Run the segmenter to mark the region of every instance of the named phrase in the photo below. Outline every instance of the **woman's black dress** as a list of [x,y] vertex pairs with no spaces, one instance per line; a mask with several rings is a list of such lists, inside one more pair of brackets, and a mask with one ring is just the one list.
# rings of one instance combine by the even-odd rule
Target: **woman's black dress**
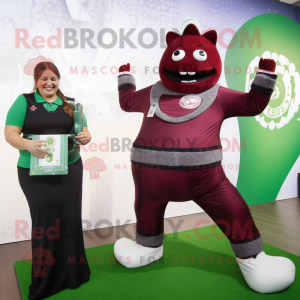
[[[68,167],[68,175],[54,175],[30,176],[27,168],[18,167],[19,182],[28,202],[32,220],[32,282],[30,286],[29,299],[44,299],[66,288],[76,288],[89,280],[90,271],[86,257],[83,240],[81,212],[82,214],[82,185],[83,167],[81,158]],[[41,103],[37,103],[31,93],[25,95],[28,104],[27,113],[23,129],[23,134],[67,134],[72,130],[73,120],[63,110],[63,106],[59,106],[54,112],[48,112]],[[33,103],[37,108],[34,112],[29,109]]]

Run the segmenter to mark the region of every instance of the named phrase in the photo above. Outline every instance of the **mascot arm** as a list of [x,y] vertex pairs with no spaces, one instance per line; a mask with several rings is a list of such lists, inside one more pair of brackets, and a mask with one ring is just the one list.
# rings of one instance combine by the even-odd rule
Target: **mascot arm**
[[135,78],[130,73],[130,65],[129,63],[126,65],[122,65],[119,69],[118,83],[119,99],[121,109],[127,112],[143,112],[144,108],[143,105],[144,104],[143,97],[140,97],[139,92],[140,91],[136,92],[136,87]]
[[270,100],[272,94],[275,87],[277,76],[274,72],[276,67],[276,63],[272,60],[268,59],[262,59],[261,57],[259,64],[259,68],[255,76],[250,89],[249,93],[244,93],[224,88],[219,88],[218,98],[224,114],[224,119],[232,117],[243,116],[254,116],[260,114],[266,107]]

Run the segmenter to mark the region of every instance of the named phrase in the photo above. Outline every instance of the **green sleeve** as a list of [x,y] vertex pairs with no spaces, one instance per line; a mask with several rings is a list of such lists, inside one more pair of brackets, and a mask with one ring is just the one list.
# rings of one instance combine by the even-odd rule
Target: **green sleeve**
[[10,108],[7,114],[5,125],[10,125],[19,127],[23,127],[26,115],[27,107],[27,102],[24,96],[25,95],[20,95],[15,101]]
[[83,116],[83,127],[87,127],[87,123],[84,113]]

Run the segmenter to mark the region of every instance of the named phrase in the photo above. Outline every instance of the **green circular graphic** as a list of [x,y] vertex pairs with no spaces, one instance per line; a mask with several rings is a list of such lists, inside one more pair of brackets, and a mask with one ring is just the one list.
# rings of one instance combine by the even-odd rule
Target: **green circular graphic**
[[46,157],[46,161],[50,163],[53,159],[53,153],[48,153]]
[[299,109],[300,101],[300,61],[298,51],[300,43],[297,37],[299,35],[300,25],[294,21],[284,16],[275,14],[266,14],[254,18],[247,22],[236,32],[227,51],[225,59],[225,67],[226,79],[228,87],[234,89],[244,92],[249,92],[251,85],[256,73],[260,57],[273,59],[276,63],[277,82],[269,104],[262,113],[255,117],[256,121],[260,123],[262,127],[272,130],[282,128],[292,120]]
[[[228,88],[246,93],[249,92],[261,57],[273,59],[276,63],[277,82],[271,98],[266,108],[259,115],[251,117],[238,117],[240,139],[246,141],[246,150],[240,152],[240,164],[244,166],[239,172],[237,188],[249,205],[275,200],[284,181],[300,154],[300,142],[299,136],[300,122],[296,119],[300,118],[299,108],[300,102],[300,58],[299,54],[300,44],[299,34],[300,30],[300,25],[289,18],[278,14],[264,14],[249,20],[236,32],[227,50],[224,65],[224,70]],[[247,99],[249,106],[258,104],[252,103],[253,99]]]
[[46,146],[54,146],[56,142],[54,137],[47,137],[45,141]]

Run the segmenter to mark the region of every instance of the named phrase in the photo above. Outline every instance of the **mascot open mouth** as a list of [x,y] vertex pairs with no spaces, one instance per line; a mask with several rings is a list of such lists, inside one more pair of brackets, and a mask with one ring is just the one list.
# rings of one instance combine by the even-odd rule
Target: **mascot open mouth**
[[165,73],[169,80],[176,82],[183,83],[192,83],[204,81],[214,74],[215,69],[208,70],[189,72],[191,71],[175,71],[169,70],[164,67],[164,69]]

